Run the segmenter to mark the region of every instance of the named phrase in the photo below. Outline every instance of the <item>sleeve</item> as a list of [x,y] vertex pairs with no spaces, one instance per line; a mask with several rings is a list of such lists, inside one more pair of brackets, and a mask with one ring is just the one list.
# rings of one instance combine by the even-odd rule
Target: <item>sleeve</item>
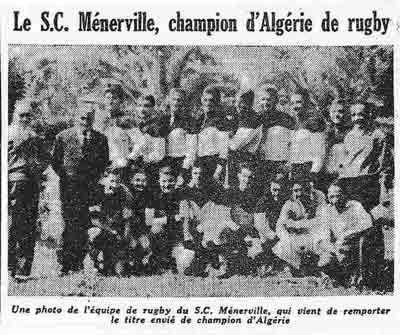
[[153,143],[151,155],[150,153],[149,157],[149,161],[154,162],[158,162],[165,158],[166,152],[166,141],[164,137],[152,137],[151,139]]
[[357,202],[354,202],[354,209],[356,214],[355,217],[357,218],[358,222],[357,227],[354,228],[354,231],[350,231],[349,233],[355,233],[363,231],[372,227],[372,217],[364,208],[361,203]]
[[189,131],[186,135],[186,139],[185,158],[183,163],[183,167],[184,169],[188,169],[193,165],[196,158],[197,152],[197,144],[198,138],[197,134],[189,133]]
[[113,128],[108,134],[107,138],[109,146],[109,152],[110,158],[108,159],[119,167],[122,167],[126,165],[126,159],[128,155],[131,150],[130,138],[126,131],[117,127]]
[[321,211],[320,213],[320,217],[321,223],[318,231],[316,235],[317,235],[316,241],[315,241],[317,244],[322,242],[322,240],[325,244],[330,242],[330,236],[331,232],[330,227],[330,219],[328,213],[328,207],[324,207]]
[[253,136],[254,130],[255,129],[250,128],[246,128],[240,127],[230,141],[229,146],[230,150],[234,151],[239,150],[246,146],[251,140]]
[[194,218],[190,217],[189,204],[189,200],[181,200],[179,204],[179,216],[184,219],[183,220],[183,227],[184,241],[190,241],[194,239],[190,233],[189,220]]
[[226,131],[219,130],[218,136],[219,142],[218,140],[219,152],[219,156],[220,160],[219,164],[223,165],[228,158],[229,144],[229,133],[230,132]]
[[131,160],[135,160],[142,156],[144,151],[145,143],[144,137],[138,129],[134,128],[129,131],[128,135],[130,139],[130,148],[131,146],[130,152],[127,157],[127,159]]
[[53,169],[60,178],[63,174],[63,170],[62,165],[63,167],[64,151],[64,146],[62,140],[62,138],[58,135],[57,134],[55,141],[55,142],[52,153],[51,161],[51,165]]
[[264,197],[262,197],[262,198],[258,200],[254,210],[254,213],[265,213],[266,211],[266,206],[267,206],[266,202],[266,198]]
[[254,220],[254,224],[259,234],[262,241],[263,242],[264,242],[268,239],[273,239],[275,236],[275,234],[270,227],[266,214],[267,209],[266,207],[266,203],[265,199],[260,199],[257,204],[255,209]]
[[291,207],[289,202],[286,202],[283,206],[279,217],[277,221],[276,228],[276,235],[281,238],[283,237],[281,236],[287,235],[286,227],[285,227],[287,222],[289,219],[289,215],[290,207]]
[[32,140],[31,144],[28,148],[29,162],[29,167],[34,178],[40,177],[49,164],[50,160],[50,153],[46,148],[44,140],[38,136],[35,136]]
[[312,142],[311,142],[313,146],[312,159],[312,165],[311,172],[317,173],[318,172],[322,169],[326,154],[326,137],[325,133],[321,132],[317,132],[319,133],[312,133]]

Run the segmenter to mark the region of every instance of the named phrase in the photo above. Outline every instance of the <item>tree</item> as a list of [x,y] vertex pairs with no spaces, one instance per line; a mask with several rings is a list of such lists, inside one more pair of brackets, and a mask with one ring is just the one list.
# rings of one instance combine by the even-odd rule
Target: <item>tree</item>
[[25,82],[23,77],[20,72],[19,67],[18,69],[17,58],[15,57],[9,59],[9,67],[8,71],[9,75],[8,84],[8,93],[9,97],[8,102],[8,122],[10,125],[13,119],[13,114],[16,101],[22,98],[24,95]]

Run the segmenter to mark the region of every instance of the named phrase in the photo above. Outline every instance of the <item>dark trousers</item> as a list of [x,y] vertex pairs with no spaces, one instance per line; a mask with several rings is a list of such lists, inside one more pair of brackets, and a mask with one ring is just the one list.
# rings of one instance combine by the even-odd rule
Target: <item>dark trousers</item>
[[115,264],[120,260],[125,260],[127,252],[127,245],[123,245],[125,244],[119,240],[118,240],[116,236],[106,231],[102,231],[99,236],[94,239],[92,247],[95,250],[103,252],[103,268],[102,272],[107,275],[111,275],[115,274]]
[[30,275],[33,261],[36,235],[36,225],[38,214],[39,185],[36,181],[25,181],[9,182],[9,211],[10,209],[9,226],[8,253],[9,269],[13,275]]
[[379,204],[380,198],[380,189],[379,176],[358,176],[360,177],[346,178],[342,178],[338,180],[348,198],[352,200],[356,200],[360,202],[368,212],[377,205]]
[[172,258],[172,250],[179,242],[183,242],[183,231],[182,222],[178,221],[169,216],[167,224],[163,227],[161,232],[156,234],[150,233],[149,236],[152,253],[152,267],[156,270],[160,271],[166,269],[172,269],[175,265],[174,261]]
[[[212,156],[207,156],[199,157],[198,159],[201,167],[202,175],[202,181],[203,181],[205,185],[211,185],[214,183],[213,180],[213,176],[215,172],[216,168],[218,164],[218,157],[219,156],[216,155]],[[224,180],[223,177],[224,174],[222,174],[222,178],[219,180]]]
[[87,230],[90,226],[89,213],[89,206],[91,195],[90,193],[93,192],[94,183],[81,179],[64,178],[60,182],[60,194],[62,206],[62,213],[65,225],[63,236],[63,246],[60,260],[64,270],[78,270],[82,268],[85,255],[87,250],[88,236]]

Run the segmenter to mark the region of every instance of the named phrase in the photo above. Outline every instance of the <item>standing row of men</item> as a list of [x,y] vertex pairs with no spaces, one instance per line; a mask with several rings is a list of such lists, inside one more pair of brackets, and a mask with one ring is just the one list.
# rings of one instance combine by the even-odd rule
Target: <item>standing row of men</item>
[[[157,111],[154,95],[143,95],[137,100],[136,127],[124,131],[118,124],[123,113],[120,109],[122,95],[119,87],[110,89],[105,94],[110,97],[110,121],[101,132],[94,129],[94,112],[90,104],[81,103],[76,114],[75,125],[57,135],[51,158],[41,149],[40,140],[30,126],[31,108],[27,102],[16,103],[16,120],[10,128],[9,139],[9,177],[11,214],[9,248],[10,271],[14,274],[29,275],[32,266],[39,185],[39,177],[49,161],[60,178],[60,193],[65,229],[63,235],[63,247],[60,259],[64,274],[81,269],[86,252],[87,231],[90,226],[89,209],[95,189],[108,166],[112,169],[121,169],[131,164],[144,167],[150,190],[155,191],[159,186],[159,170],[167,162],[177,174],[177,188],[188,183],[194,165],[198,165],[202,172],[202,183],[211,190],[216,181],[231,187],[239,185],[240,166],[247,163],[254,172],[256,196],[261,196],[276,173],[284,173],[294,180],[312,179],[316,188],[326,191],[331,181],[339,179],[350,198],[360,201],[366,210],[370,210],[379,202],[380,180],[390,172],[391,166],[390,151],[383,133],[374,126],[372,106],[365,100],[349,102],[339,98],[333,101],[330,107],[331,121],[328,125],[319,112],[311,108],[307,92],[299,90],[291,95],[291,111],[287,113],[277,109],[278,95],[276,88],[270,85],[263,85],[255,91],[238,92],[236,103],[236,115],[229,115],[223,108],[220,89],[209,87],[202,92],[200,111],[188,111],[185,93],[182,89],[171,89],[164,114]],[[23,262],[17,261],[19,255],[23,257]],[[15,250],[22,250],[22,254],[18,255]]]

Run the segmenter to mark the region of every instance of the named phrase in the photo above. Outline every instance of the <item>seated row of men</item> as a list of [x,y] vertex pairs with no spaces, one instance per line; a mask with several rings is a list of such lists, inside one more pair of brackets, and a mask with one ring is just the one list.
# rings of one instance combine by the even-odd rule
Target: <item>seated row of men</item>
[[201,165],[195,163],[189,183],[181,188],[177,186],[177,173],[167,164],[159,170],[159,189],[154,194],[149,193],[147,176],[144,169],[132,166],[124,183],[118,173],[109,171],[100,182],[103,190],[91,208],[92,226],[89,230],[92,257],[97,268],[105,275],[159,274],[167,270],[180,271],[187,275],[207,277],[211,266],[220,270],[220,279],[236,275],[262,274],[269,275],[286,268],[296,275],[325,273],[344,283],[360,274],[359,259],[360,238],[369,234],[375,229],[371,217],[359,202],[347,199],[340,184],[335,182],[329,186],[327,202],[323,192],[315,189],[311,180],[288,181],[283,174],[278,174],[270,182],[262,197],[258,198],[254,188],[254,168],[248,164],[241,164],[237,176],[237,186],[225,188],[219,183],[206,183]]

